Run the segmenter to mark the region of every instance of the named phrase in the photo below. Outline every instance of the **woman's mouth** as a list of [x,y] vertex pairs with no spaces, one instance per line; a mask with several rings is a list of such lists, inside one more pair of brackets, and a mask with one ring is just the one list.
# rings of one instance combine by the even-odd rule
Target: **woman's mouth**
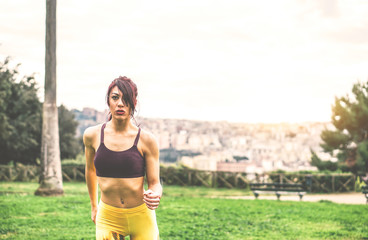
[[118,110],[115,112],[119,115],[124,115],[125,111],[123,110]]

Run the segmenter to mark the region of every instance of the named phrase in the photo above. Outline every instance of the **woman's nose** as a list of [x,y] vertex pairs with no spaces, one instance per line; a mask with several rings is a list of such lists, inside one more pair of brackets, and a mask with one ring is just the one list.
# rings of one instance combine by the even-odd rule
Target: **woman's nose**
[[124,106],[124,103],[121,97],[120,99],[119,97],[118,106]]

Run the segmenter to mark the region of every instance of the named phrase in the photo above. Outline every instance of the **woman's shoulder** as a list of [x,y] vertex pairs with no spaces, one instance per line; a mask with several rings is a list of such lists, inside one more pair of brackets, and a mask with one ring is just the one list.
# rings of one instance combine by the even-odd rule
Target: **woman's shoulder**
[[154,135],[154,134],[149,131],[142,129],[141,128],[140,140],[142,143],[142,149],[145,154],[154,154],[154,155],[158,154],[159,150],[157,138]]
[[152,145],[157,145],[157,139],[154,134],[149,131],[145,129],[143,129],[141,127],[140,140],[146,144],[150,145],[154,144]]
[[86,140],[91,140],[95,137],[98,136],[100,131],[103,124],[99,124],[97,125],[91,126],[87,128],[84,132],[83,137]]

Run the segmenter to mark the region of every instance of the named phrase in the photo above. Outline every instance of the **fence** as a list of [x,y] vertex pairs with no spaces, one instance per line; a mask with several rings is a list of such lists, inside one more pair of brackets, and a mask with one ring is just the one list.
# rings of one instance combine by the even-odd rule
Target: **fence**
[[[165,167],[161,166],[160,172],[161,180],[164,185],[197,186],[202,186],[216,188],[230,188],[249,189],[249,183],[254,182],[264,182],[299,183],[303,185],[308,192],[315,193],[322,193],[345,192],[355,191],[355,186],[356,176],[350,173],[340,174],[306,174],[284,173],[272,173],[254,174],[227,172],[203,171],[184,168]],[[15,167],[4,165],[0,165],[0,181],[37,181],[40,174],[40,168],[36,166],[18,165]],[[63,180],[67,182],[78,181],[85,181],[84,169],[85,165],[63,165],[62,170]]]
[[[22,165],[20,164],[15,167],[4,165],[0,165],[0,181],[31,181],[38,182],[39,177],[40,173],[40,167],[31,165]],[[84,172],[85,167],[84,165],[67,165],[62,167],[63,181],[85,181],[85,176]]]
[[192,169],[168,167],[169,168],[161,168],[161,178],[164,184],[172,185],[193,186],[219,187],[249,189],[249,183],[253,182],[286,183],[297,183],[302,184],[307,191],[313,193],[318,193],[346,192],[355,191],[355,186],[356,176],[350,173],[330,174],[307,174],[285,173],[270,173],[254,174],[227,172],[205,171],[194,170]]

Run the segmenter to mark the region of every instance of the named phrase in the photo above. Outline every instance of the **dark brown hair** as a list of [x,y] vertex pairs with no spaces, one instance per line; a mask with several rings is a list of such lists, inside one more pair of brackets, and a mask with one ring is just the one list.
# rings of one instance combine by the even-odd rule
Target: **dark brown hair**
[[[123,96],[123,102],[128,105],[131,110],[131,117],[134,118],[134,114],[136,110],[137,98],[138,93],[136,84],[129,78],[125,76],[121,77],[120,75],[119,77],[113,80],[109,86],[108,89],[106,96],[107,105],[109,106],[109,96],[111,92],[112,88],[114,88],[116,85],[121,92],[122,92]],[[108,120],[112,120],[112,116],[111,113],[109,113]]]

